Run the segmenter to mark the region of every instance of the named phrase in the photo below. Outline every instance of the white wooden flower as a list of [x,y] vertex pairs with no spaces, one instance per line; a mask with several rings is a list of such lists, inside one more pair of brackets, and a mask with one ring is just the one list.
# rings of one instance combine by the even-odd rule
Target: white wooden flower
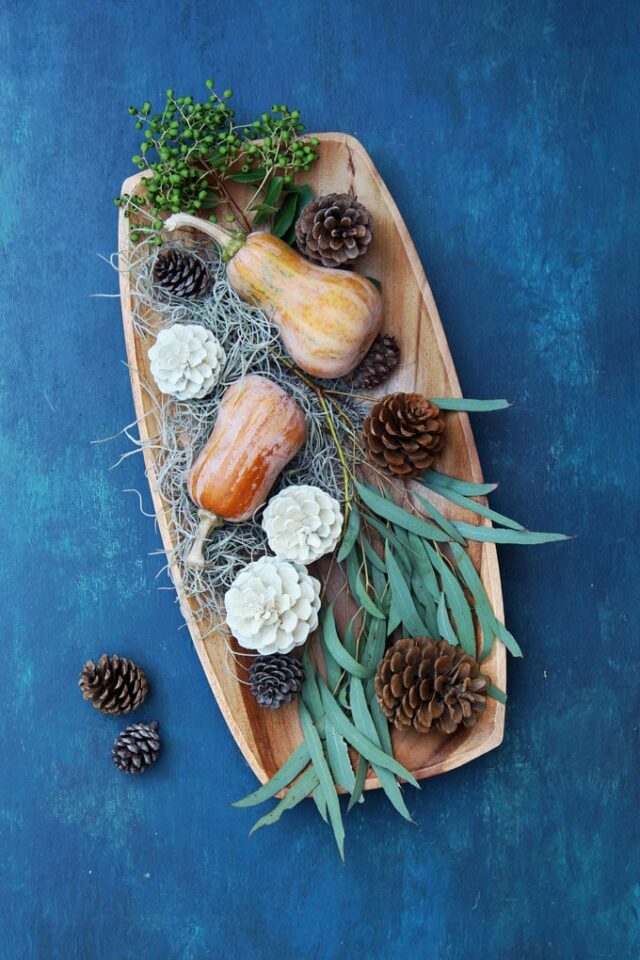
[[159,333],[155,343],[149,350],[148,354],[151,364],[151,372],[161,392],[175,396],[179,400],[199,399],[205,397],[219,381],[226,356],[224,350],[219,342],[210,331],[200,325],[186,324],[175,324]]
[[229,628],[242,647],[258,651],[261,655],[290,652],[293,648],[304,643],[311,632],[317,628],[320,603],[320,583],[302,567],[278,558],[265,556],[247,565],[239,574],[225,595],[226,618]]
[[306,564],[313,562],[334,549],[339,540],[343,525],[343,517],[339,502],[320,488],[310,485],[292,485],[284,489],[270,500],[263,514],[262,525],[267,535],[269,547],[278,557]]

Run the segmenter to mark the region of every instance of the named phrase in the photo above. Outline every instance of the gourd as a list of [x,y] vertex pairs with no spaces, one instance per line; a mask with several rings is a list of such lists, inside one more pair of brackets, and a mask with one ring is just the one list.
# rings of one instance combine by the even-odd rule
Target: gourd
[[203,548],[211,530],[227,521],[239,523],[250,519],[266,499],[278,475],[299,450],[306,439],[306,420],[298,404],[279,386],[263,376],[250,375],[228,387],[223,397],[212,434],[193,464],[187,480],[188,493],[199,509],[200,526],[185,563],[192,568],[202,568],[205,562]]
[[319,378],[339,378],[351,372],[367,353],[382,324],[382,301],[379,291],[367,278],[352,272],[318,266],[307,261],[282,240],[268,233],[258,232],[231,235],[220,226],[186,214],[173,214],[164,225],[170,231],[182,227],[191,227],[210,235],[223,249],[223,257],[228,260],[227,275],[230,284],[243,299],[261,308],[278,326],[283,343],[293,360],[306,372]]

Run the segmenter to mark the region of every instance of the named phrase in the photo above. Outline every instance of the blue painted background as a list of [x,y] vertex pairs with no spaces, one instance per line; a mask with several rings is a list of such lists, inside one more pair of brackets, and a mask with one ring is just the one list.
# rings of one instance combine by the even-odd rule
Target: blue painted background
[[[2,491],[0,745],[2,755],[0,955],[14,960],[264,958],[582,958],[630,960],[640,954],[638,798],[638,391],[639,27],[636,3],[475,0],[475,4],[418,0],[230,2],[5,2],[1,28],[0,287],[3,320],[0,485]],[[348,817],[347,864],[340,865],[329,833],[310,804],[299,807],[278,826],[246,839],[254,814],[228,807],[255,782],[220,718],[170,592],[158,592],[158,537],[126,487],[146,488],[139,458],[107,471],[127,443],[90,446],[133,419],[118,301],[90,299],[95,292],[116,292],[116,277],[98,257],[116,247],[115,196],[137,145],[127,105],[160,98],[167,85],[197,93],[208,75],[236,89],[237,108],[251,115],[280,100],[301,108],[310,128],[349,130],[364,142],[399,203],[427,269],[466,395],[510,397],[516,405],[506,413],[476,418],[475,431],[487,478],[503,481],[494,505],[536,527],[577,533],[571,544],[501,550],[507,616],[527,658],[510,666],[508,724],[501,749],[408,795],[415,828],[391,814],[383,796],[373,795]],[[129,654],[147,667],[154,690],[139,718],[160,720],[165,745],[161,764],[141,780],[121,776],[111,766],[110,745],[121,724],[90,709],[75,687],[81,663],[105,650]]]

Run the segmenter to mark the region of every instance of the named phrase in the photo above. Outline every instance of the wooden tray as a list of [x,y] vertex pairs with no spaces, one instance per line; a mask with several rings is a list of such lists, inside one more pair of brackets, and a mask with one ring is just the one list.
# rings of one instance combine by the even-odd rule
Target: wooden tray
[[[420,391],[429,396],[461,396],[458,380],[434,299],[410,235],[391,196],[363,146],[354,138],[341,133],[320,133],[320,160],[304,178],[317,194],[353,191],[371,212],[375,231],[369,254],[358,265],[358,270],[381,280],[385,315],[384,330],[393,333],[401,343],[403,363],[392,379],[377,392]],[[201,663],[223,715],[247,762],[262,783],[271,777],[301,741],[302,736],[295,704],[273,711],[260,708],[247,689],[232,676],[226,662],[225,647],[219,636],[206,637],[215,621],[193,623],[190,600],[181,587],[181,569],[174,563],[170,571]],[[396,758],[419,779],[432,776],[468,762],[501,744],[506,708],[491,698],[479,724],[468,730],[462,729],[451,736],[393,731],[393,745]],[[154,435],[156,424],[150,401],[140,384],[155,388],[147,357],[148,344],[135,333],[131,318],[132,296],[128,271],[129,221],[119,214],[120,287],[125,339],[140,437],[144,440]],[[469,481],[482,482],[482,474],[467,414],[447,413],[448,442],[438,470]],[[482,578],[498,619],[503,619],[501,584],[495,545],[474,543],[469,552]],[[145,465],[164,547],[169,554],[176,544],[169,510],[160,497],[157,484],[157,467],[152,449],[144,449]],[[506,651],[498,641],[482,666],[499,688],[506,691]],[[479,518],[434,495],[432,500],[446,516],[478,524]],[[135,194],[145,174],[138,174],[125,180],[121,192]],[[370,770],[365,788],[378,788],[379,782]]]

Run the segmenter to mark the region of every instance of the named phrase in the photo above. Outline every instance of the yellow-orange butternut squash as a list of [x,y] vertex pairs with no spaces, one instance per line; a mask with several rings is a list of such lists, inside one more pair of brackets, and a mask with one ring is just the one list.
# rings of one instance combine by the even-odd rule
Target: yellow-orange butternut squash
[[194,462],[188,477],[188,493],[199,509],[200,527],[186,563],[196,568],[204,565],[203,547],[210,530],[226,521],[241,522],[248,520],[264,502],[280,472],[300,449],[306,439],[306,420],[298,404],[279,386],[263,376],[251,375],[235,383],[225,392],[211,436]]
[[310,263],[283,241],[269,233],[257,232],[232,237],[217,225],[186,214],[175,214],[166,221],[166,228],[192,227],[210,235],[221,245],[228,261],[227,274],[230,284],[243,299],[261,308],[278,326],[283,343],[294,361],[305,371],[319,378],[339,378],[351,372],[367,353],[382,324],[382,301],[379,291],[367,278],[349,271],[321,267]]

